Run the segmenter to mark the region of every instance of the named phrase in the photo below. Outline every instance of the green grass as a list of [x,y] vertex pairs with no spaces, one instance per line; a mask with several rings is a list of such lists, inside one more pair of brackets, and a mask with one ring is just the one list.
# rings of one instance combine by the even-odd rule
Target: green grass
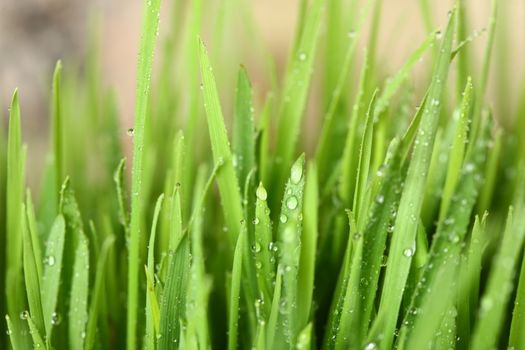
[[[144,0],[142,30],[138,55],[134,126],[121,124],[114,93],[102,81],[96,31],[91,34],[87,61],[82,70],[58,61],[52,79],[50,98],[50,145],[45,154],[31,149],[29,158],[48,156],[43,172],[27,165],[18,90],[13,95],[6,126],[0,125],[0,308],[6,319],[0,326],[0,348],[38,349],[356,349],[521,349],[525,347],[525,224],[525,153],[522,133],[525,128],[525,104],[513,107],[505,94],[490,95],[491,76],[510,69],[491,58],[494,50],[501,50],[497,1],[486,1],[491,10],[485,35],[471,34],[469,4],[460,0],[448,16],[448,23],[438,23],[427,0],[418,1],[425,29],[402,65],[392,72],[386,71],[378,40],[385,16],[382,1],[301,0],[295,33],[282,75],[255,30],[249,1],[225,0],[212,4],[198,0],[173,4],[165,39],[159,47],[159,67],[154,66],[161,5],[160,0]],[[415,87],[411,79],[423,56],[433,64],[421,67],[424,85]],[[132,161],[126,161],[121,139],[133,142]],[[318,128],[314,137],[303,136],[302,127],[309,128],[313,117]],[[474,45],[483,45],[482,57],[476,57]],[[260,61],[248,59],[246,52],[264,57]],[[40,184],[29,191],[27,178]]]

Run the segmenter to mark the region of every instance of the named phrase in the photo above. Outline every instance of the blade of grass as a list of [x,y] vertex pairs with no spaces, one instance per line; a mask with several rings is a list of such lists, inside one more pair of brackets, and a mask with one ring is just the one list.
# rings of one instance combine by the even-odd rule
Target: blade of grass
[[[88,306],[89,284],[89,243],[82,231],[80,231],[77,249],[75,253],[75,259],[73,269],[70,306],[69,313],[69,349],[78,350],[84,349],[84,344],[86,336],[86,327],[88,320]],[[55,318],[60,316],[54,314]]]
[[35,348],[40,348],[45,349],[46,347],[45,343],[41,334],[37,326],[33,321],[31,317],[32,316],[27,316],[27,320],[29,328],[30,333],[33,340],[34,349]]
[[239,304],[240,296],[243,254],[246,249],[246,236],[247,234],[246,227],[243,223],[241,226],[241,232],[239,233],[233,259],[232,280],[230,295],[229,311],[228,342],[228,350],[233,350],[237,349],[238,335]]
[[290,346],[295,346],[299,330],[298,325],[298,315],[297,306],[298,290],[297,279],[299,271],[300,253],[301,245],[303,198],[303,193],[305,181],[304,168],[305,157],[303,153],[291,167],[290,176],[286,186],[286,191],[283,199],[277,238],[280,253],[278,269],[283,270],[283,289],[280,304],[280,311],[278,321],[278,326],[279,334],[274,345],[278,348]]
[[252,88],[245,68],[242,65],[239,70],[236,91],[233,130],[233,153],[234,165],[236,169],[236,173],[240,184],[244,184],[248,174],[255,165],[255,140],[253,118]]
[[32,239],[32,235],[29,230],[27,222],[26,209],[25,205],[22,205],[21,209],[22,213],[21,217],[22,223],[21,225],[23,245],[23,258],[24,276],[27,298],[29,306],[29,312],[31,317],[34,321],[34,329],[40,334],[45,334],[44,322],[42,308],[40,289],[40,277],[38,270],[34,252]]
[[52,104],[51,108],[52,124],[53,158],[55,169],[54,171],[55,175],[55,190],[56,200],[55,205],[58,205],[58,197],[64,177],[64,173],[63,130],[62,110],[61,103],[61,79],[62,65],[60,60],[57,61],[53,75],[52,96]]
[[6,227],[6,282],[5,281],[6,295],[10,296],[7,300],[7,311],[11,318],[11,327],[12,333],[10,338],[12,346],[15,350],[30,347],[30,337],[27,336],[27,326],[18,316],[26,307],[24,293],[22,267],[23,269],[23,255],[21,227],[21,213],[20,209],[23,202],[23,194],[25,178],[24,171],[24,157],[22,148],[20,118],[20,110],[18,94],[16,89],[11,100],[8,135],[7,155],[6,200],[7,204]]
[[241,196],[238,183],[232,161],[232,157],[230,149],[216,85],[208,55],[204,43],[200,40],[200,59],[201,73],[203,85],[203,94],[214,161],[217,163],[223,163],[221,170],[217,176],[217,180],[221,197],[221,201],[225,215],[226,224],[229,232],[230,247],[233,247],[237,235],[240,231],[240,223],[243,218],[241,203]]
[[[412,159],[410,163],[404,188],[401,198],[394,231],[390,248],[383,291],[377,317],[368,336],[368,344],[374,344],[379,343],[382,348],[390,348],[392,344],[404,288],[407,279],[414,250],[417,225],[413,225],[418,219],[422,204],[422,198],[421,194],[424,190],[434,138],[436,133],[441,102],[449,67],[454,25],[454,16],[450,16],[442,47],[435,69],[430,89],[428,101],[424,110],[415,143]],[[380,339],[382,334],[384,338]]]
[[187,295],[187,289],[190,265],[189,244],[188,237],[185,233],[181,239],[175,251],[170,251],[169,256],[169,264],[164,291],[160,307],[160,331],[157,344],[159,350],[170,350],[180,342],[181,322],[185,317],[185,306]]
[[141,35],[139,49],[139,59],[137,69],[136,99],[135,108],[135,119],[133,145],[133,155],[131,197],[131,215],[129,249],[127,317],[127,350],[137,349],[137,313],[139,309],[139,274],[141,233],[142,217],[144,210],[143,188],[142,184],[144,169],[143,163],[145,152],[144,128],[146,123],[152,66],[160,13],[160,0],[148,0],[144,2]]
[[93,288],[93,293],[90,305],[89,306],[89,319],[88,319],[85,333],[81,333],[80,337],[85,339],[85,344],[84,349],[90,350],[94,348],[97,329],[97,321],[99,317],[99,312],[104,290],[104,280],[108,254],[113,245],[115,240],[114,236],[110,235],[103,242],[98,256],[95,277],[95,282]]
[[51,339],[53,325],[52,320],[52,316],[57,307],[57,300],[59,293],[62,267],[64,242],[65,240],[65,223],[63,215],[59,214],[55,220],[52,227],[46,244],[45,263],[42,281],[42,306],[44,317],[45,328],[48,341]]
[[521,272],[518,281],[518,286],[515,299],[510,331],[509,344],[508,343],[509,348],[513,348],[518,349],[525,347],[525,332],[522,331],[525,329],[525,254],[521,266]]

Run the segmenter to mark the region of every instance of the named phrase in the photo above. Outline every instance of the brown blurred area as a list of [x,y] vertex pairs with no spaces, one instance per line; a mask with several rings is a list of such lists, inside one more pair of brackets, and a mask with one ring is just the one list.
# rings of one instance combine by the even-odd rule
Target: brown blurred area
[[[4,120],[11,94],[15,87],[19,88],[23,118],[24,138],[29,145],[30,151],[45,145],[47,137],[48,97],[51,84],[51,73],[57,59],[62,58],[65,64],[81,64],[86,55],[86,43],[88,23],[91,17],[100,16],[102,27],[102,63],[103,75],[107,85],[115,86],[120,110],[126,125],[130,124],[133,116],[135,72],[142,3],[138,0],[0,0],[0,103]],[[419,0],[383,0],[379,38],[378,58],[383,73],[394,72],[426,36],[419,9]],[[506,64],[514,79],[508,83],[512,98],[511,103],[516,103],[519,78],[524,77],[525,24],[525,1],[521,0],[500,1],[499,31],[509,34],[497,39],[500,43],[495,46],[494,64]],[[284,64],[293,35],[299,0],[244,0],[250,2],[260,33],[280,67]],[[469,26],[472,31],[480,31],[487,26],[490,4],[490,0],[465,0],[469,13]],[[454,0],[432,0],[431,5],[436,26],[444,26],[448,10],[453,6]],[[481,57],[487,36],[482,34],[471,45],[477,57]],[[168,19],[165,10],[161,20],[161,28],[167,28]],[[499,87],[491,79],[490,90],[493,94]],[[508,50],[508,58],[499,53],[505,46]],[[171,7],[172,1],[164,1],[164,9]],[[413,80],[418,85],[418,76],[417,69]],[[37,164],[43,160],[29,158]],[[490,96],[489,104],[493,103]]]

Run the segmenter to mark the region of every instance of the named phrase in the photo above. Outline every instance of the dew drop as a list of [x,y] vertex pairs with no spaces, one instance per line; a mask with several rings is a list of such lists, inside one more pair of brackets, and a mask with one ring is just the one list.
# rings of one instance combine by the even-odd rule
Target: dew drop
[[261,250],[261,246],[257,241],[252,247],[252,251],[255,253],[259,253]]
[[292,210],[296,209],[298,205],[298,201],[296,197],[294,196],[292,196],[288,198],[286,202],[286,205],[288,209]]
[[49,266],[54,266],[56,262],[56,261],[55,257],[51,255],[52,256],[49,256],[44,259],[44,263]]
[[20,315],[20,319],[25,320],[29,317],[29,312],[26,310],[25,310],[21,312]]
[[406,248],[405,250],[404,248],[403,255],[407,257],[411,257],[415,254],[414,253],[413,249],[409,248]]
[[255,217],[257,218],[254,218],[252,222],[254,225],[258,225],[260,221],[259,218]]
[[300,61],[305,61],[307,57],[306,53],[302,52],[298,54],[300,55],[298,56]]
[[281,214],[280,217],[280,222],[282,223],[286,223],[288,221],[288,217],[284,214]]
[[373,350],[377,349],[377,347],[376,343],[372,342],[371,342],[367,344],[366,344],[364,348],[364,350]]
[[292,166],[291,171],[290,179],[292,183],[297,184],[300,182],[302,177],[303,171],[301,164],[297,163],[296,163]]
[[265,201],[267,198],[267,193],[264,187],[260,186],[259,186],[256,191],[256,195],[259,200]]
[[59,313],[55,312],[53,312],[51,316],[51,321],[52,325],[56,325],[60,324],[61,320],[61,317]]
[[128,128],[127,130],[127,134],[130,136],[134,136],[134,129],[132,128]]
[[382,195],[380,195],[376,197],[376,202],[380,204],[384,203],[384,196]]

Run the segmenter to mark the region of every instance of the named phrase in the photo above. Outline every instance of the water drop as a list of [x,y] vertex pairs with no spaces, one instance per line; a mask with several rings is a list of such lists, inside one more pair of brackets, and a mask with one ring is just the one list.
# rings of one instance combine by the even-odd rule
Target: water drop
[[286,223],[288,221],[288,217],[284,214],[281,214],[280,217],[280,222],[282,223]]
[[255,253],[259,253],[261,250],[261,246],[257,241],[252,247],[252,251]]
[[303,171],[301,164],[297,163],[296,163],[292,166],[291,171],[290,179],[292,183],[297,184],[300,182],[302,177]]
[[305,61],[307,57],[306,53],[302,52],[298,54],[300,55],[298,56],[300,61]]
[[377,349],[377,345],[373,342],[371,342],[365,345],[364,350],[373,350]]
[[260,186],[259,186],[256,191],[256,195],[259,200],[265,201],[267,198],[267,193],[264,187]]
[[259,218],[255,217],[252,222],[254,225],[258,225],[260,221]]
[[382,195],[380,195],[376,197],[376,202],[380,204],[384,203],[384,196]]
[[298,201],[296,197],[294,196],[292,196],[288,198],[286,202],[286,205],[288,209],[292,210],[296,209],[298,205]]
[[54,256],[49,256],[44,259],[44,263],[49,266],[54,266],[56,262],[56,260]]
[[86,333],[87,332],[83,331],[81,333],[81,338],[84,339],[86,338]]
[[409,248],[406,248],[405,250],[404,248],[403,255],[407,257],[411,257],[415,254],[414,253],[413,249]]
[[436,31],[435,36],[436,34],[436,39],[438,39],[438,40],[442,38],[442,32],[443,31],[440,30]]
[[60,324],[61,320],[61,317],[59,313],[55,312],[53,312],[51,316],[51,321],[52,325],[56,325]]
[[29,317],[29,312],[26,310],[25,310],[21,312],[20,315],[20,319],[25,320]]
[[127,134],[130,136],[134,136],[134,128],[128,128],[127,130]]

